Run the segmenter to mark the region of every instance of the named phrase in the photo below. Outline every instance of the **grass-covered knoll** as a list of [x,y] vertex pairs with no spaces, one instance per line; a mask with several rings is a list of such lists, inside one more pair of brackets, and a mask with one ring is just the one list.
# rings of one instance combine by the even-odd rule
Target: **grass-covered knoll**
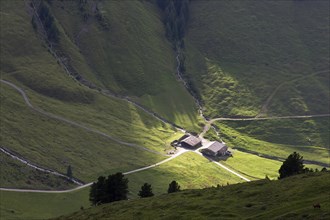
[[87,208],[91,206],[88,200],[88,196],[89,190],[85,189],[70,193],[61,193],[57,194],[49,193],[32,193],[12,192],[0,191],[1,202],[0,205],[1,219],[7,220],[12,219],[20,219],[24,220],[31,219],[44,219],[53,218],[61,215],[68,214],[78,211],[82,208],[80,207]]
[[75,187],[76,185],[68,181],[67,179],[50,174],[46,173],[40,171],[30,167],[23,163],[18,161],[3,153],[1,153],[0,156],[1,173],[0,184],[1,187],[30,189],[28,188],[49,189],[66,189]]
[[[226,142],[228,146],[250,151],[272,157],[284,159],[290,154],[295,151],[300,153],[305,158],[303,159],[324,163],[329,165],[329,143],[328,145],[329,123],[328,118],[314,120],[294,119],[276,120],[247,122],[215,122],[216,126],[220,129],[220,136],[222,140]],[[209,133],[210,137],[216,138],[214,134]]]
[[[196,129],[197,120],[196,107],[193,100],[185,89],[177,80],[175,75],[176,65],[174,53],[170,43],[166,40],[163,24],[156,4],[146,1],[131,1],[127,2],[117,1],[87,1],[83,2],[65,1],[55,1],[50,6],[52,12],[63,30],[62,35],[63,40],[60,46],[61,50],[71,58],[70,63],[80,74],[102,87],[123,95],[129,95],[139,102],[171,121],[191,129]],[[84,66],[79,64],[85,62]]]
[[204,103],[207,115],[211,117],[218,116],[253,116],[259,113],[263,105],[276,88],[283,83],[306,76],[311,76],[286,85],[287,88],[281,87],[270,102],[267,111],[262,114],[297,114],[329,113],[329,71],[319,75],[310,75],[321,70],[328,70],[329,54],[329,1],[321,1],[217,1],[191,1],[190,6],[190,17],[186,39],[186,62],[187,72],[196,83]]
[[[218,188],[213,188],[198,190],[187,190],[177,193],[158,196],[152,198],[140,199],[118,202],[88,209],[73,214],[69,216],[57,218],[60,219],[130,219],[305,219],[326,219],[330,217],[329,207],[330,203],[327,192],[330,190],[330,182],[329,173],[311,173],[313,174],[300,175],[277,181],[262,180],[248,183],[237,184]],[[312,205],[320,202],[321,209],[314,209]]]
[[176,180],[182,188],[180,189],[202,188],[220,185],[235,184],[233,183],[243,182],[243,180],[218,166],[207,159],[193,152],[188,152],[172,160],[157,167],[137,173],[128,175],[130,193],[132,197],[136,197],[143,184],[147,182],[152,185],[154,194],[159,195],[167,192],[168,186],[172,180]]
[[229,157],[229,158],[223,161],[221,161],[221,163],[230,168],[244,175],[251,180],[263,179],[267,176],[271,179],[277,179],[278,175],[278,171],[282,163],[282,162],[274,160],[264,158],[256,156],[256,155],[245,153],[237,150],[233,150],[235,151],[232,151],[233,155],[233,157]]

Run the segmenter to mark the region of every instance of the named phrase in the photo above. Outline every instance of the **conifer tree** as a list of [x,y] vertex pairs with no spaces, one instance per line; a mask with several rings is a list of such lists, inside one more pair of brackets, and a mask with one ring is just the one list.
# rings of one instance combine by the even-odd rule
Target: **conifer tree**
[[172,193],[180,191],[180,185],[175,181],[173,181],[169,184],[168,193]]
[[141,188],[141,189],[138,194],[138,196],[140,196],[142,198],[148,197],[152,197],[154,194],[153,195],[151,184],[145,183],[144,184]]
[[69,165],[67,169],[67,175],[71,180],[73,176],[71,165]]
[[298,174],[303,173],[306,171],[308,171],[308,169],[304,169],[303,161],[303,157],[298,153],[294,152],[295,153],[290,154],[286,160],[283,163],[279,170],[279,175],[280,173],[279,179],[283,179],[283,178]]
[[98,177],[98,181],[93,183],[90,190],[90,196],[89,200],[91,201],[93,205],[97,205],[101,204],[115,202],[113,201],[125,200],[127,199],[128,187],[128,179],[123,177],[125,176],[121,173],[115,173],[117,174],[109,175],[107,179],[103,176]]

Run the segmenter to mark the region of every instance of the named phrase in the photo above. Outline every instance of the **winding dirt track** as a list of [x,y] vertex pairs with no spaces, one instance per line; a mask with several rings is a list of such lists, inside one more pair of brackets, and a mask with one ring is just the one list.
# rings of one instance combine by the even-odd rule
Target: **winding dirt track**
[[326,117],[330,117],[330,114],[319,114],[315,115],[309,115],[291,116],[277,116],[269,117],[251,118],[217,118],[209,120],[204,127],[203,131],[200,135],[200,137],[203,137],[210,128],[214,122],[219,121],[256,121],[269,120],[288,119],[296,119],[311,118]]
[[[17,192],[24,192],[43,193],[67,193],[76,191],[90,186],[94,183],[92,182],[90,182],[72,189],[66,190],[39,190],[21,189],[2,188],[0,188],[0,190],[4,191]],[[123,173],[125,175],[127,175],[145,170],[153,168],[169,161],[173,159],[186,152],[187,152],[187,150],[181,149],[179,152],[166,159],[162,161],[146,167],[140,168]]]
[[286,81],[282,83],[277,87],[275,89],[267,99],[263,106],[262,107],[259,113],[256,117],[260,117],[261,115],[265,115],[267,113],[268,109],[269,106],[272,100],[278,91],[284,86],[301,80],[312,76],[324,73],[328,73],[330,71],[328,70],[322,70],[318,71],[308,75],[302,76],[299,77],[288,81]]
[[[2,188],[0,188],[1,191],[20,192],[42,193],[68,193],[76,191],[91,186],[94,182],[90,182],[72,189],[66,190],[42,190],[22,189]],[[198,152],[202,147],[195,150],[189,150],[181,148],[179,148],[178,152],[175,154],[164,160],[146,167],[140,168],[123,173],[124,175],[128,175],[134,173],[139,172],[153,168],[170,161],[183,154],[187,152],[193,152],[205,157],[202,153]],[[246,181],[249,182],[250,180],[236,172],[232,170],[220,163],[215,161],[210,158],[206,157],[209,160],[219,166],[223,169],[229,172]]]
[[[53,118],[86,130],[90,132],[96,133],[106,137],[121,144],[127,145],[133,147],[143,150],[163,155],[163,154],[135,144],[124,142],[108,135],[104,133],[88,127],[84,125],[79,124],[75,122],[53,114],[44,111],[33,106],[25,92],[20,88],[14,84],[10,82],[0,79],[0,82],[5,84],[17,90],[23,97],[26,104],[33,110],[48,117]],[[38,190],[22,189],[0,188],[0,190],[4,191],[19,192],[24,192],[47,193],[66,193],[76,191],[88,187],[94,183],[92,182],[82,185],[81,181],[76,183],[81,185],[73,189],[65,190],[56,190],[52,191],[48,190]],[[145,170],[153,168],[169,161],[175,158],[184,153],[190,150],[180,149],[177,153],[162,161],[149,166],[133,170],[124,173],[122,174],[127,175]],[[29,166],[39,169],[43,171],[52,173],[57,172],[41,168],[28,162],[24,159],[12,154],[8,154],[8,152],[3,149],[2,152],[6,153],[19,161],[28,165]],[[232,173],[242,179],[249,181],[249,180],[232,170],[217,162],[212,160],[215,163],[227,171]],[[198,152],[199,148],[193,152],[195,152],[203,156],[202,154]],[[63,174],[59,174],[60,176]],[[210,158],[207,159],[211,160]]]
[[14,159],[32,168],[40,171],[46,173],[61,177],[62,177],[80,186],[84,185],[84,182],[81,181],[75,178],[71,178],[65,175],[53,170],[45,168],[42,167],[32,163],[25,159],[16,155],[15,155],[7,149],[2,146],[0,146],[0,151]]
[[[75,122],[53,114],[44,111],[33,106],[25,92],[20,88],[14,84],[10,82],[1,79],[0,81],[5,84],[10,86],[18,91],[23,97],[26,104],[33,110],[48,117],[56,119],[64,122],[84,129],[90,132],[93,132],[99,134],[119,143],[147,151],[154,153],[161,154],[161,153],[139,146],[135,144],[124,142],[108,135],[104,133],[88,127],[84,125],[79,124]],[[81,181],[76,183],[81,185],[73,189],[65,190],[42,190],[20,189],[4,188],[0,188],[0,190],[4,191],[19,192],[47,193],[66,193],[73,192],[90,186],[94,183],[92,182],[82,185]],[[162,161],[145,167],[125,172],[124,175],[128,175],[134,173],[149,169],[156,167],[173,159],[191,150],[181,149],[177,153]],[[9,155],[27,165],[43,171],[51,173],[56,175],[57,172],[41,168],[28,162],[24,159],[19,157],[12,154]],[[231,173],[246,181],[251,181],[234,171],[217,162],[212,160],[213,159],[207,158],[222,168]],[[198,154],[204,156],[198,151],[200,148],[194,151],[194,152]],[[8,154],[3,148],[1,151]],[[63,174],[58,174],[61,176]]]
[[30,101],[25,92],[20,88],[14,84],[10,82],[1,79],[0,82],[10,86],[11,87],[17,90],[23,97],[26,104],[33,110],[37,112],[50,118],[52,118],[80,128],[81,128],[90,132],[98,134],[118,143],[126,146],[133,147],[140,150],[145,151],[152,153],[161,155],[166,156],[166,155],[154,150],[149,149],[139,145],[133,143],[125,142],[109,135],[105,133],[92,128],[85,125],[83,125],[73,121],[57,115],[51,114],[53,113],[46,112],[33,106]]

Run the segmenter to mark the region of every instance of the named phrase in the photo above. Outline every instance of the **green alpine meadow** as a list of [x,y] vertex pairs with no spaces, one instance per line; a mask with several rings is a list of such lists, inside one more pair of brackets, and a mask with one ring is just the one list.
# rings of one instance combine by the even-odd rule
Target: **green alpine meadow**
[[330,181],[330,0],[260,0],[256,1],[196,0],[0,0],[0,220],[27,220],[46,219],[67,220],[202,219],[330,219]]

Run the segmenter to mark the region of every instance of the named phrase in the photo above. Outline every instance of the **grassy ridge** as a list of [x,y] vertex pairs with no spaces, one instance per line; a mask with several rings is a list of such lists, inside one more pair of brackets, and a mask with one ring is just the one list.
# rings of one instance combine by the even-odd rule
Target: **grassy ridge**
[[[329,54],[329,10],[328,12],[329,2],[325,1],[269,1],[257,2],[235,1],[210,1],[206,3],[202,1],[196,1],[190,3],[191,15],[186,40],[186,61],[187,71],[198,86],[205,105],[205,111],[210,117],[219,116],[253,116],[258,114],[263,104],[276,88],[283,83],[303,76],[307,76],[321,70],[328,70]],[[329,113],[329,71],[321,75],[314,75],[290,85],[286,88],[281,88],[271,103],[268,114],[275,115],[287,114],[291,115],[325,113]]]
[[[202,219],[289,219],[326,219],[330,217],[329,208],[330,202],[327,193],[330,189],[330,182],[329,173],[314,173],[306,175],[300,175],[277,181],[262,180],[254,182],[233,185],[224,187],[199,190],[188,190],[177,193],[159,196],[152,198],[118,202],[97,207],[78,212],[69,216],[58,218],[59,219],[88,219],[92,218],[103,219]],[[320,203],[322,208],[317,210],[311,206],[316,203]]]

